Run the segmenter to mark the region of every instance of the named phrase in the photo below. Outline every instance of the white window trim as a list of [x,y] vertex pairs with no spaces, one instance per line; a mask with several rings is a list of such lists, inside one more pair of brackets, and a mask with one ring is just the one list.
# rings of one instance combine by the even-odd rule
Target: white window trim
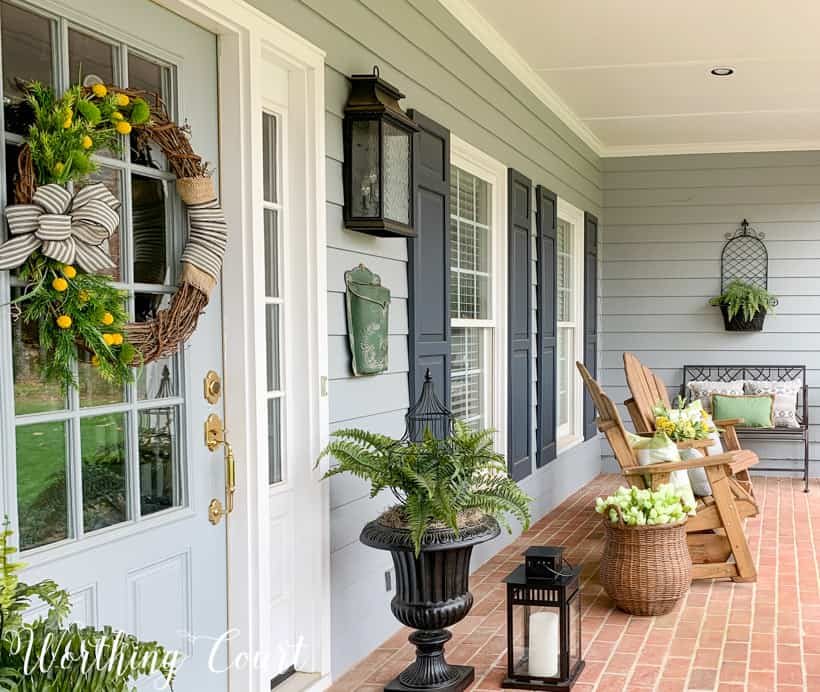
[[508,376],[507,353],[507,266],[507,167],[477,148],[451,133],[451,164],[492,184],[492,208],[491,257],[492,277],[491,284],[493,320],[452,319],[450,324],[455,327],[493,327],[493,342],[490,349],[485,349],[485,368],[489,369],[492,364],[493,380],[485,379],[487,389],[485,395],[492,407],[492,427],[497,431],[495,437],[495,449],[501,454],[507,453],[507,388]]
[[[584,212],[573,205],[560,198],[557,202],[557,217],[573,226],[573,239],[574,261],[573,265],[575,330],[574,357],[571,361],[582,359],[584,342]],[[557,429],[558,453],[566,451],[583,440],[583,382],[572,361],[569,366],[570,393],[573,401],[573,412],[571,430],[561,435],[561,428],[556,420]],[[556,387],[556,408],[558,405],[558,391]],[[562,326],[560,321],[557,326]]]

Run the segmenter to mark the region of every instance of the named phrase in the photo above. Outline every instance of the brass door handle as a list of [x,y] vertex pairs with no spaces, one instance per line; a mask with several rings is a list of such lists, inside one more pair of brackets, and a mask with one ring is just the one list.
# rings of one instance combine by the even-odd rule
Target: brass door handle
[[231,445],[227,440],[222,422],[218,415],[210,414],[205,424],[205,440],[207,448],[211,451],[215,451],[220,445],[224,447],[225,471],[226,482],[225,493],[225,505],[217,498],[212,499],[209,505],[208,512],[209,521],[214,525],[218,524],[222,518],[232,513],[235,505],[236,479],[235,459]]

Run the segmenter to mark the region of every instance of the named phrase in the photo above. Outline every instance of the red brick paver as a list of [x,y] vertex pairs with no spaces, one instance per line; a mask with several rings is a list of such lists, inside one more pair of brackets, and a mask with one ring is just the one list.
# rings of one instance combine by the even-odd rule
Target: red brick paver
[[[812,480],[810,494],[804,494],[799,479],[755,477],[755,487],[762,514],[747,521],[746,530],[760,573],[756,584],[737,584],[727,581],[697,581],[672,614],[654,618],[633,617],[616,610],[598,583],[597,572],[603,537],[599,516],[591,510],[595,496],[605,495],[622,482],[618,476],[600,476],[572,496],[478,570],[470,579],[476,602],[469,616],[454,628],[447,656],[450,662],[475,666],[477,679],[469,692],[497,692],[506,670],[505,592],[499,581],[521,562],[521,553],[530,545],[565,545],[572,564],[583,564],[583,633],[586,667],[573,692],[669,691],[756,692],[820,690],[820,568],[814,542],[820,543],[820,482]],[[401,631],[338,679],[329,692],[376,692],[411,661],[414,653],[406,641],[409,630]]]

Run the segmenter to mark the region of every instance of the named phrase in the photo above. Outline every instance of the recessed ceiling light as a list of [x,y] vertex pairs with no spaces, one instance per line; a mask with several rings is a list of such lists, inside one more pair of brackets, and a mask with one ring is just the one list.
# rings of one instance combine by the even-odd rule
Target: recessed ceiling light
[[729,67],[715,67],[710,71],[713,76],[724,77],[734,74],[734,69]]

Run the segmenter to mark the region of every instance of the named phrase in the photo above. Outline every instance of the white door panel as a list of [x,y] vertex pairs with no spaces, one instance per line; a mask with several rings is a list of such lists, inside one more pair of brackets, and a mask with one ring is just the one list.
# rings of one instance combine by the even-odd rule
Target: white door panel
[[[62,407],[36,381],[30,361],[37,349],[10,326],[8,309],[0,307],[0,376],[0,443],[6,492],[1,501],[18,529],[24,526],[33,549],[24,553],[27,582],[50,577],[72,593],[73,619],[87,624],[110,625],[181,650],[189,659],[182,665],[175,689],[179,692],[227,690],[227,677],[208,670],[213,644],[227,629],[225,520],[212,527],[207,518],[211,498],[225,499],[223,449],[209,452],[204,444],[203,423],[210,412],[223,416],[222,402],[212,407],[203,397],[203,379],[208,369],[222,373],[221,300],[217,287],[195,333],[179,356],[145,369],[139,384],[112,394],[91,380]],[[218,171],[217,40],[211,34],[147,0],[112,3],[99,0],[74,0],[70,3],[46,1],[41,5],[3,3],[3,22],[14,26],[13,37],[28,36],[22,29],[34,32],[29,56],[14,63],[16,69],[49,69],[36,33],[41,20],[52,29],[53,81],[58,88],[77,80],[76,70],[104,74],[110,68],[114,82],[151,85],[156,66],[157,82],[180,122],[190,123],[194,149]],[[159,170],[126,159],[106,161],[103,172],[122,197],[122,215],[162,204],[165,221],[158,221],[166,243],[162,261],[146,261],[139,241],[132,246],[135,222],[125,219],[111,252],[122,251],[117,275],[132,296],[129,305],[135,314],[151,315],[165,301],[176,280],[179,253],[184,241],[182,208],[174,192],[172,176],[162,171],[162,157],[153,152]],[[103,462],[117,484],[112,502],[105,504],[91,487]],[[0,304],[6,303],[11,289],[8,273],[0,271]],[[212,661],[219,670],[226,669],[227,653],[223,646]],[[35,512],[43,512],[52,529],[31,524]],[[41,440],[49,440],[49,467],[39,454]],[[53,490],[57,476],[64,478],[65,494]],[[51,506],[43,500],[48,489],[56,493]],[[3,87],[17,74],[6,74],[4,63]],[[12,145],[20,141],[12,134],[5,137]],[[102,52],[98,38],[111,45]]]

